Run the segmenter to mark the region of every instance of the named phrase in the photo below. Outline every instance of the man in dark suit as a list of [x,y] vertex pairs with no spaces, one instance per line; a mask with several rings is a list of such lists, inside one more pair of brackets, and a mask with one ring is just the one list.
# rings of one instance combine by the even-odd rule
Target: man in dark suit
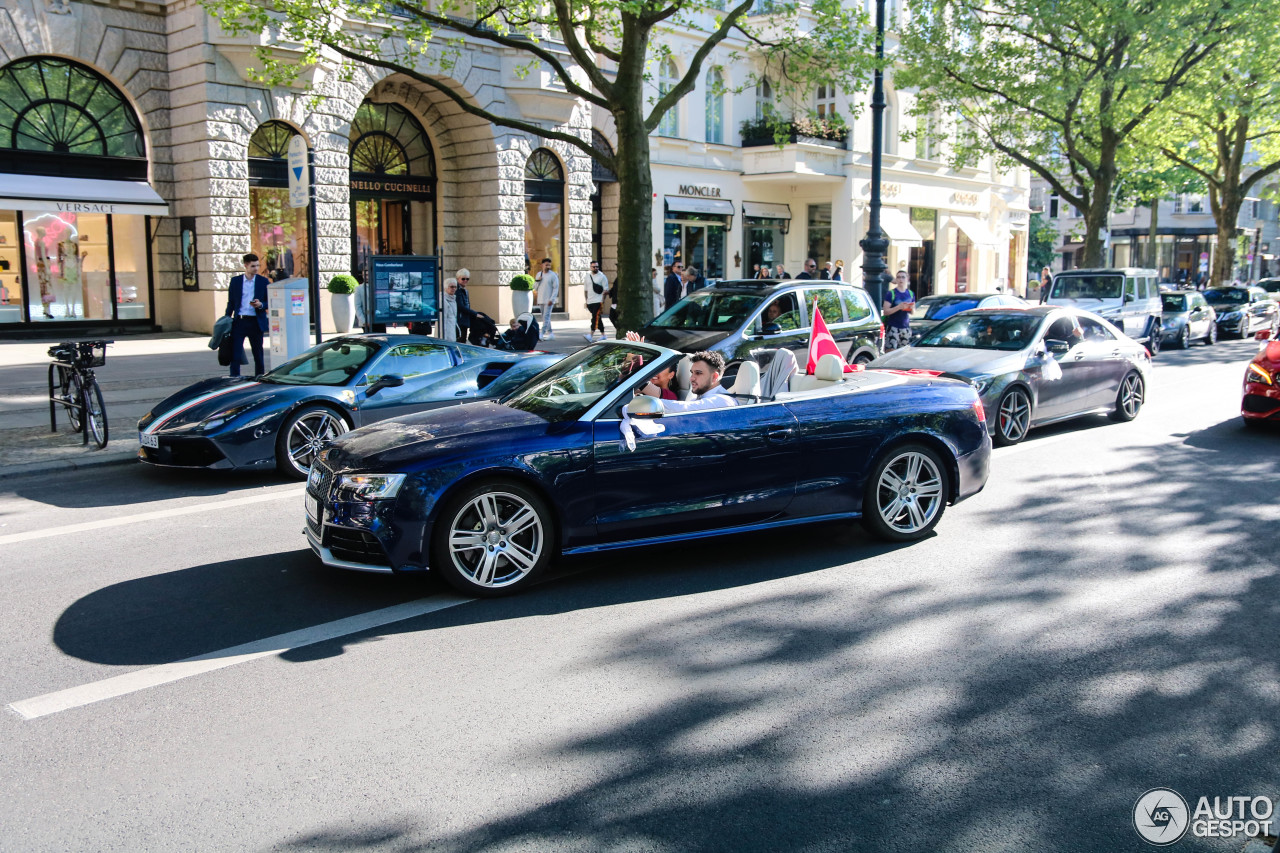
[[267,305],[269,280],[258,273],[260,263],[257,255],[251,253],[243,256],[244,274],[231,278],[227,306],[223,315],[233,318],[231,337],[232,356],[230,366],[230,377],[240,377],[240,360],[245,339],[249,340],[254,359],[255,375],[264,374],[264,361],[263,338],[269,327]]
[[681,300],[684,294],[684,282],[682,276],[683,265],[678,260],[671,265],[671,271],[664,281],[664,292],[665,308],[669,309]]

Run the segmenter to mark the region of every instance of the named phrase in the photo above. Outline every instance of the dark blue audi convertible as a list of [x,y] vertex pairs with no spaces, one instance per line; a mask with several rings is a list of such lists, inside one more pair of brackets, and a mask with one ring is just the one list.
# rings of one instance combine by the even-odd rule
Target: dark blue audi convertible
[[422,336],[360,335],[336,338],[311,349],[255,380],[220,378],[201,381],[160,402],[139,421],[140,460],[154,465],[222,469],[276,466],[286,476],[305,478],[315,455],[330,440],[352,428],[388,418],[471,401],[501,397],[560,359],[562,355],[506,353]]
[[973,495],[986,484],[991,446],[982,406],[972,385],[934,375],[879,371],[843,374],[837,357],[833,373],[819,363],[818,377],[792,377],[788,389],[762,399],[759,387],[738,387],[737,406],[666,413],[661,418],[661,402],[634,394],[652,375],[676,365],[683,354],[650,344],[621,341],[595,344],[548,368],[503,399],[389,420],[337,437],[312,467],[305,495],[306,533],[313,550],[329,566],[372,572],[433,571],[466,595],[488,596],[510,593],[529,585],[557,554],[575,554],[828,520],[859,519],[874,535],[899,542],[923,538],[938,522],[946,506]]

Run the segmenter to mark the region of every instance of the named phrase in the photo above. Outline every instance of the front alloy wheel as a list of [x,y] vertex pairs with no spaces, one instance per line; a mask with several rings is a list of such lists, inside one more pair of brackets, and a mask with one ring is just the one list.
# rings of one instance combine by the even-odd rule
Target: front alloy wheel
[[298,411],[288,419],[277,442],[277,468],[283,474],[294,479],[305,479],[319,454],[330,441],[350,430],[346,420],[334,410],[321,406],[312,406]]
[[1117,395],[1115,408],[1111,415],[1114,420],[1124,422],[1133,420],[1139,412],[1144,402],[1145,387],[1142,377],[1136,372],[1129,372],[1121,382]]
[[1001,398],[997,410],[996,430],[994,443],[1000,446],[1007,446],[1016,444],[1025,438],[1030,426],[1032,406],[1029,397],[1025,391],[1020,388],[1009,389]]
[[914,541],[923,537],[936,525],[942,516],[949,492],[949,481],[946,467],[937,453],[925,445],[909,444],[894,448],[878,463],[868,481],[864,496],[862,521],[870,532],[880,538],[898,542]]
[[1204,345],[1209,346],[1213,345],[1217,342],[1218,334],[1216,320],[1209,323],[1208,331],[1204,339]]
[[467,595],[487,597],[509,594],[528,585],[549,561],[552,551],[551,515],[544,501],[530,490],[516,483],[497,482],[480,485],[464,492],[451,500],[437,518],[430,568],[453,587]]
[[1178,348],[1184,350],[1189,348],[1191,344],[1190,330],[1188,325],[1183,326],[1178,338]]

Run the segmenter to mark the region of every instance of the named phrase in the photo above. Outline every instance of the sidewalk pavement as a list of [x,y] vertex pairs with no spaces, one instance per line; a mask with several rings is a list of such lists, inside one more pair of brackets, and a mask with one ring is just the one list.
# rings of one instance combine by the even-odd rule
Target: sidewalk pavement
[[[133,462],[138,452],[136,422],[157,402],[199,380],[225,374],[226,368],[217,364],[216,353],[208,348],[208,336],[185,333],[165,333],[120,337],[107,350],[106,364],[95,369],[108,414],[110,441],[101,451],[93,444],[84,447],[80,433],[72,433],[64,408],[57,407],[58,433],[49,429],[48,380],[48,348],[54,343],[78,338],[70,334],[40,340],[0,341],[0,478]],[[588,320],[563,320],[552,317],[557,338],[539,345],[545,351],[569,353],[587,345]]]

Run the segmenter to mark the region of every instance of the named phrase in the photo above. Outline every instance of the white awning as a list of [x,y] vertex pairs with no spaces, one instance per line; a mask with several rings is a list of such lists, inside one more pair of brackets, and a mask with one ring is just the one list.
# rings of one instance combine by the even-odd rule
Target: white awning
[[974,217],[957,215],[952,215],[951,218],[954,224],[976,245],[994,248],[1000,247],[1000,242],[981,220]]
[[734,215],[734,206],[731,201],[722,199],[713,199],[667,195],[665,199],[668,211],[673,212],[726,215],[730,216]]
[[782,220],[788,220],[792,218],[789,204],[784,204],[742,201],[743,217]]
[[882,207],[880,216],[882,229],[886,234],[891,244],[912,247],[919,247],[923,245],[923,238],[910,222],[910,218],[906,212],[894,207]]
[[147,182],[46,176],[42,175],[0,174],[0,209],[83,213],[168,215],[168,204]]

